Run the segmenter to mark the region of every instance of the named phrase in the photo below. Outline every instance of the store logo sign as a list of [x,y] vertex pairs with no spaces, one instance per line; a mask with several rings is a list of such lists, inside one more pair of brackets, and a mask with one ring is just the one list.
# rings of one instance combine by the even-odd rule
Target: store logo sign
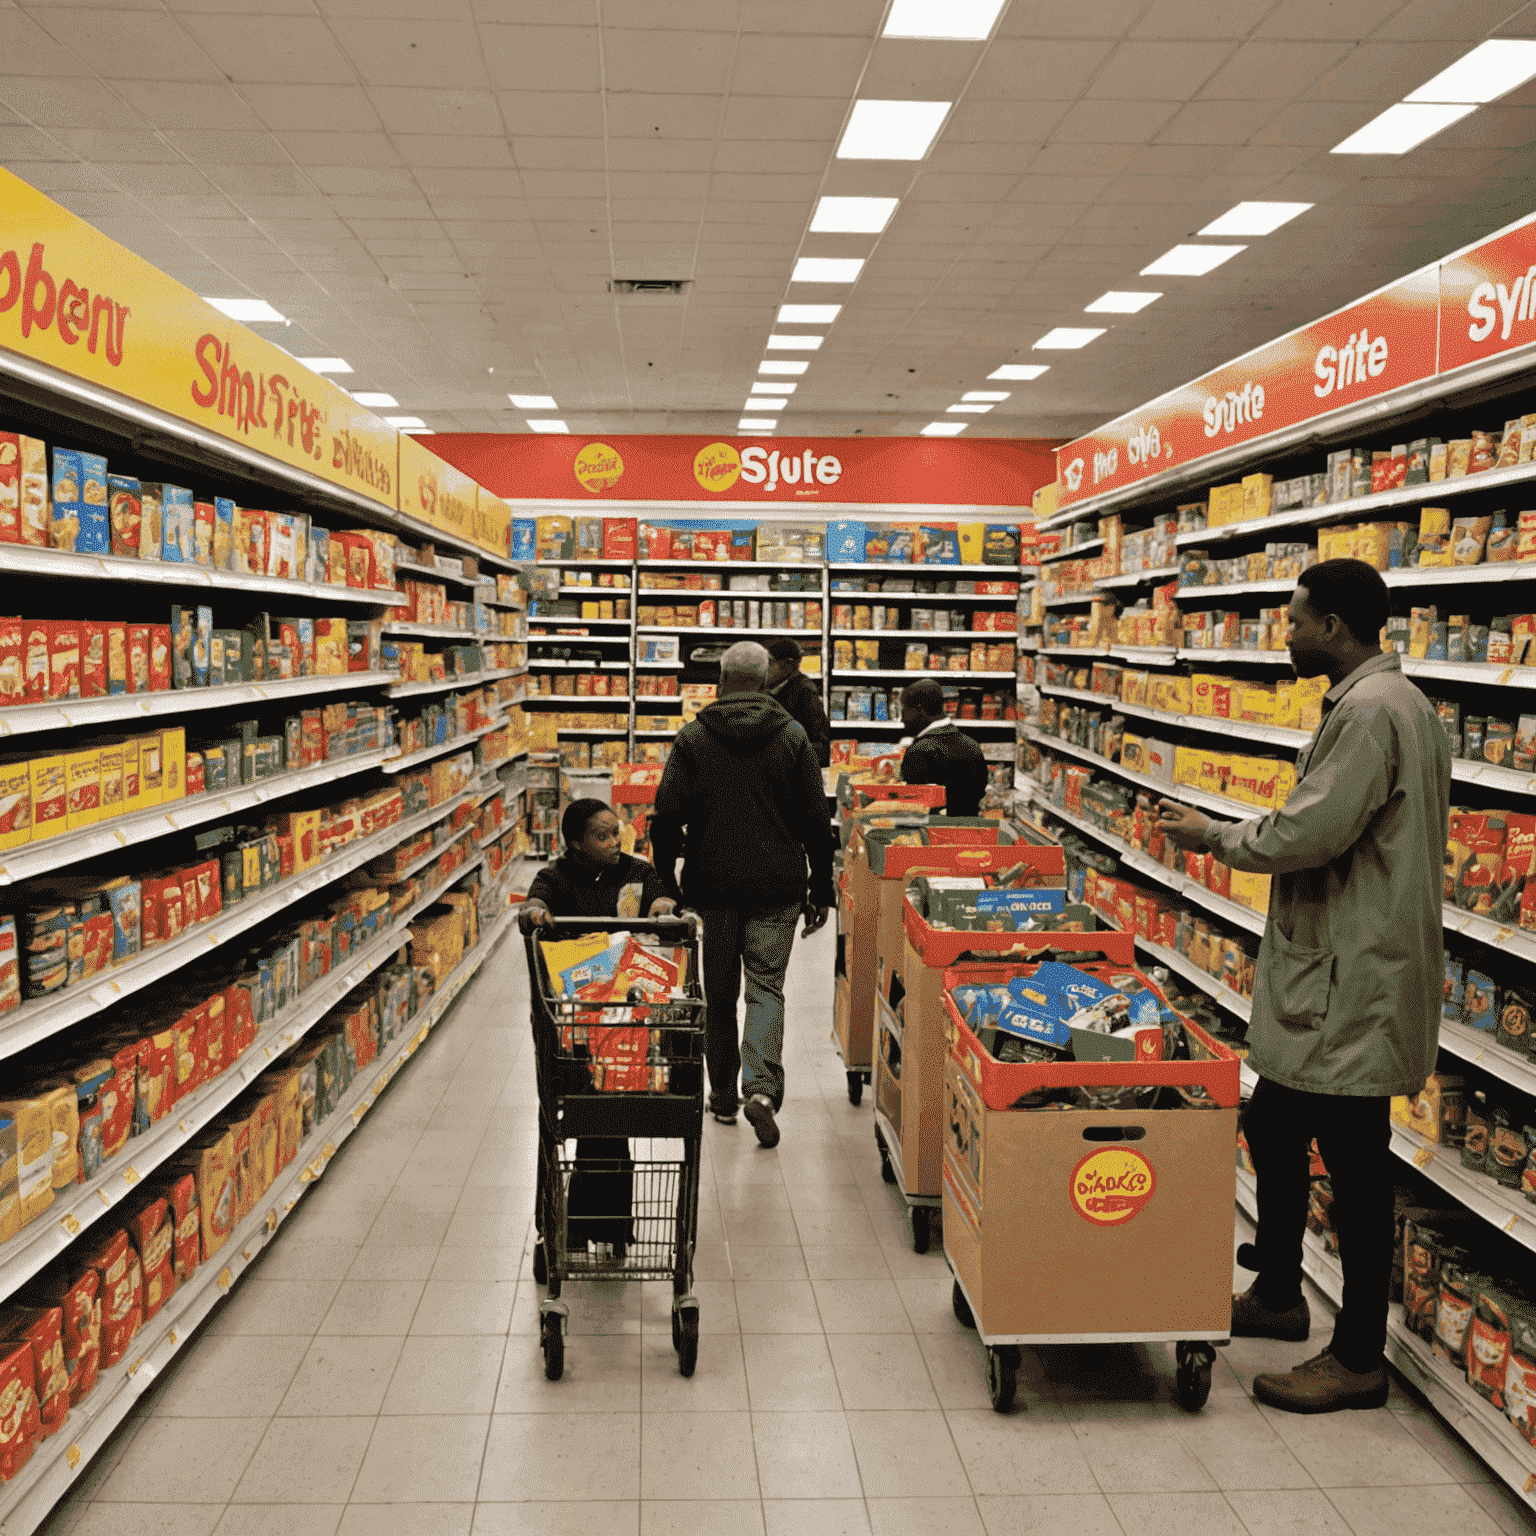
[[842,474],[841,460],[830,454],[818,455],[808,447],[798,454],[786,453],[776,449],[771,452],[758,445],[752,445],[740,454],[740,478],[750,484],[761,485],[766,493],[772,493],[782,480],[783,485],[803,485],[809,489],[801,494],[814,494],[814,485],[827,486],[836,485]]
[[1155,425],[1137,429],[1131,434],[1127,447],[1128,460],[1133,465],[1153,465],[1162,455],[1162,443],[1159,431]]
[[1069,490],[1075,492],[1080,489],[1084,471],[1084,460],[1080,457],[1074,459],[1063,469],[1062,474]]
[[1122,1226],[1139,1214],[1154,1195],[1156,1181],[1153,1166],[1141,1153],[1125,1146],[1106,1146],[1088,1154],[1074,1168],[1070,1182],[1070,1198],[1077,1212],[1097,1227]]
[[1221,433],[1231,433],[1240,425],[1256,422],[1262,418],[1265,404],[1265,392],[1262,386],[1251,382],[1245,383],[1241,392],[1228,390],[1223,397],[1208,397],[1203,407],[1204,432],[1207,437],[1213,437]]
[[1385,370],[1389,356],[1389,344],[1384,336],[1371,337],[1367,327],[1363,326],[1340,346],[1324,345],[1316,355],[1313,371],[1319,382],[1313,386],[1313,394],[1321,400],[1338,390],[1361,385],[1368,379],[1379,378]]
[[81,287],[71,278],[57,279],[44,264],[45,245],[39,241],[32,245],[23,270],[19,249],[0,251],[0,314],[20,306],[20,334],[25,341],[34,329],[46,331],[52,328],[64,344],[71,347],[84,339],[87,353],[96,354],[99,344],[112,367],[121,366],[124,353],[124,329],[131,308],[116,303],[110,296]]
[[1118,448],[1112,448],[1107,451],[1094,451],[1093,479],[1095,486],[1103,480],[1111,477],[1118,471]]
[[1472,323],[1468,328],[1468,339],[1475,343],[1481,343],[1490,337],[1496,325],[1500,325],[1500,341],[1509,341],[1516,318],[1523,324],[1536,315],[1536,305],[1533,301],[1533,286],[1536,282],[1536,265],[1532,265],[1509,289],[1504,283],[1479,282],[1469,297],[1466,308]]
[[732,445],[720,441],[707,445],[698,451],[693,462],[693,472],[696,480],[704,490],[714,493],[721,493],[733,487],[742,474],[742,457]]
[[595,494],[612,487],[623,476],[625,465],[619,453],[609,445],[601,442],[585,444],[576,455],[573,468],[576,479],[583,488]]

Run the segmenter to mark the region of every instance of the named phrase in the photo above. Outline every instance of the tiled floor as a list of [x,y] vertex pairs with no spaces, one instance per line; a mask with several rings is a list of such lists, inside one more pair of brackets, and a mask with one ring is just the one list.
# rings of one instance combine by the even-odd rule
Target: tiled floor
[[1208,1409],[1189,1417],[1172,1402],[1172,1363],[1166,1348],[1025,1352],[1016,1414],[999,1418],[988,1406],[978,1343],[953,1320],[943,1255],[913,1255],[899,1198],[881,1182],[869,1107],[851,1108],[830,1036],[832,936],[825,933],[797,948],[790,976],[787,1103],[778,1151],[759,1151],[750,1128],[707,1125],[697,1287],[704,1334],[695,1378],[677,1375],[666,1286],[573,1286],[565,1380],[546,1382],[536,1338],[539,1293],[529,1271],[535,1114],[522,943],[513,937],[353,1138],[268,1252],[53,1519],[47,1536],[498,1536],[534,1531],[609,1536],[1222,1536],[1374,1536],[1419,1529],[1524,1536],[1536,1527],[1480,1464],[1403,1394],[1382,1411],[1304,1420],[1256,1408],[1244,1389],[1251,1373],[1300,1358],[1298,1347],[1238,1342],[1221,1353]]

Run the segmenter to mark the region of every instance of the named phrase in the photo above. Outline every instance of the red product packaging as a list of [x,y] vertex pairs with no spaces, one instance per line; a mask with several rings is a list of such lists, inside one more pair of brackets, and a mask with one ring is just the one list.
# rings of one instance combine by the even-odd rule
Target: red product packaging
[[49,698],[53,700],[79,699],[80,693],[81,651],[81,626],[78,620],[48,620],[46,624],[48,636],[49,674]]
[[155,1196],[132,1212],[127,1219],[127,1232],[140,1263],[143,1287],[143,1321],[148,1322],[174,1293],[176,1286],[173,1253],[175,1230],[168,1201],[162,1196]]
[[212,566],[216,512],[213,504],[204,502],[193,502],[194,535],[194,562],[202,566]]
[[22,638],[25,701],[29,703],[47,702],[49,696],[49,635],[48,620],[27,619],[23,621]]
[[39,1438],[46,1438],[61,1429],[69,1412],[69,1375],[65,1360],[62,1335],[63,1323],[62,1307],[55,1305],[24,1313],[11,1320],[14,1342],[26,1342],[32,1350],[34,1387],[38,1402],[40,1425]]
[[231,1064],[233,1059],[228,1047],[227,1014],[223,992],[211,994],[202,1006],[207,1073],[209,1080],[217,1076]]
[[351,532],[332,532],[330,540],[333,547],[339,547],[343,553],[347,588],[368,589],[373,585],[374,569],[374,557],[372,540],[363,535]]
[[80,674],[80,698],[96,698],[108,696],[108,680],[106,642],[106,623],[85,619],[79,622]]
[[150,691],[164,691],[171,689],[171,634],[170,625],[149,625],[150,636],[149,651],[148,684]]
[[126,623],[112,621],[104,624],[105,636],[107,692],[114,695],[126,693],[130,687],[130,677],[128,663],[128,627]]
[[177,1284],[184,1284],[195,1271],[200,1260],[200,1217],[195,1174],[188,1171],[168,1183],[157,1185],[151,1193],[165,1198],[169,1208],[173,1233],[171,1254],[174,1273]]
[[637,523],[635,519],[624,517],[603,517],[603,559],[635,560],[638,555]]
[[26,686],[23,638],[24,622],[20,617],[0,618],[0,707],[24,703],[26,699]]
[[232,983],[223,993],[226,1036],[226,1059],[231,1063],[239,1058],[255,1041],[257,1030],[252,996],[248,987]]
[[99,1298],[100,1281],[95,1270],[88,1266],[80,1273],[54,1271],[39,1284],[39,1294],[61,1309],[64,1360],[68,1376],[68,1399],[70,1407],[77,1407],[88,1395],[96,1383],[99,1361],[101,1314]]
[[100,1366],[107,1369],[122,1359],[143,1321],[143,1287],[141,1266],[125,1231],[119,1230],[110,1236],[90,1261],[100,1280],[101,1346]]
[[248,529],[247,571],[264,575],[268,569],[271,535],[270,514],[265,511],[246,509],[244,513]]
[[178,875],[161,875],[146,876],[141,882],[142,926],[141,948],[146,950],[154,945],[175,939],[185,931],[181,880]]
[[137,1099],[138,1061],[142,1040],[136,1039],[114,1051],[110,1058],[114,1076],[101,1088],[100,1101],[102,1110],[101,1133],[102,1159],[106,1160],[121,1151],[129,1139]]
[[157,1123],[168,1115],[174,1101],[175,1065],[175,1036],[173,1030],[162,1030],[143,1038],[139,1045],[136,1122],[141,1128]]
[[1208,885],[1211,892],[1230,899],[1231,877],[1231,868],[1210,856]]
[[108,912],[87,917],[81,922],[82,938],[82,979],[93,977],[111,967],[114,948],[114,923],[112,915]]
[[18,434],[11,432],[0,432],[0,543],[21,543],[20,503],[20,439]]
[[150,678],[151,626],[146,624],[132,624],[127,626],[127,693],[142,693],[150,690]]
[[40,1418],[35,1385],[33,1351],[30,1342],[0,1344],[0,1484],[8,1482],[26,1465],[40,1437]]

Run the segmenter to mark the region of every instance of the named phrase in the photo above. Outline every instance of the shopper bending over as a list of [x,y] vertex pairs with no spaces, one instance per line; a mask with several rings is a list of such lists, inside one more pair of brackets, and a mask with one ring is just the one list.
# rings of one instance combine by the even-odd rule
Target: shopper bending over
[[945,815],[976,818],[988,783],[988,765],[979,745],[945,714],[942,687],[935,679],[924,679],[907,686],[901,693],[901,719],[912,735],[902,757],[902,779],[904,783],[942,785],[946,792]]
[[[683,856],[682,895],[703,916],[707,1059],[712,1113],[723,1124],[736,1123],[739,1076],[747,1099],[745,1113],[764,1148],[778,1144],[776,1114],[783,1102],[784,980],[798,917],[806,915],[803,938],[823,927],[833,900],[828,815],[821,771],[804,731],[765,690],[770,668],[769,652],[755,642],[738,642],[723,653],[719,697],[679,732],[657,793],[651,832],[658,873],[668,894],[679,896],[674,864]],[[738,1041],[737,1004],[744,970],[746,979],[745,1033]]]
[[824,768],[830,765],[830,722],[822,704],[820,688],[801,670],[802,651],[799,643],[789,636],[773,640],[767,648],[771,663],[768,677],[767,690],[805,731],[817,762]]
[[1315,1137],[1332,1184],[1345,1291],[1329,1348],[1288,1373],[1260,1374],[1253,1383],[1259,1401],[1301,1413],[1383,1405],[1388,1397],[1384,1347],[1394,1224],[1389,1097],[1417,1092],[1435,1066],[1443,989],[1442,873],[1451,771],[1448,741],[1434,710],[1378,639],[1388,614],[1388,591],[1378,572],[1361,561],[1335,558],[1303,572],[1290,605],[1290,654],[1297,677],[1329,676],[1320,726],[1297,760],[1297,784],[1285,807],[1237,824],[1219,822],[1170,800],[1161,801],[1161,829],[1179,845],[1204,847],[1233,868],[1276,876],[1257,965],[1248,1062],[1260,1076],[1244,1121],[1258,1181],[1257,1281],[1233,1300],[1232,1333],[1301,1342],[1308,1337],[1311,1316],[1301,1289],[1301,1248],[1309,1195],[1309,1141]]
[[[609,805],[593,797],[570,802],[562,816],[561,829],[566,853],[536,875],[518,917],[525,935],[550,926],[554,917],[620,918],[657,917],[672,913],[676,903],[664,894],[654,866],[620,851],[620,820]],[[628,1140],[621,1137],[587,1137],[576,1140],[577,1161],[602,1165],[574,1173],[567,1195],[567,1215],[578,1219],[575,1233],[593,1242],[624,1246],[633,1241],[631,1213],[633,1169]]]

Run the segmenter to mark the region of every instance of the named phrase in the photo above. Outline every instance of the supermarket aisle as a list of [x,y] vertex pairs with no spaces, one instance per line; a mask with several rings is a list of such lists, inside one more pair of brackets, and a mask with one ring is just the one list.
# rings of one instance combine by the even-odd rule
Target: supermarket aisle
[[565,1380],[545,1382],[536,1338],[538,1293],[528,1270],[535,1118],[522,941],[511,938],[362,1126],[259,1264],[49,1527],[50,1536],[506,1536],[526,1531],[619,1536],[951,1536],[1376,1533],[1422,1528],[1517,1534],[1536,1528],[1433,1418],[1399,1395],[1389,1410],[1302,1421],[1255,1408],[1242,1385],[1252,1371],[1299,1357],[1293,1347],[1237,1344],[1223,1354],[1209,1408],[1193,1419],[1172,1404],[1172,1361],[1156,1352],[1058,1349],[1024,1356],[1018,1413],[1001,1419],[988,1408],[978,1345],[953,1319],[943,1256],[911,1254],[898,1198],[881,1183],[868,1110],[847,1105],[841,1068],[830,1046],[830,934],[798,947],[791,975],[790,1094],[777,1153],[760,1152],[748,1127],[707,1126],[698,1287],[704,1335],[696,1378],[680,1379],[670,1344],[667,1287],[573,1287]]

